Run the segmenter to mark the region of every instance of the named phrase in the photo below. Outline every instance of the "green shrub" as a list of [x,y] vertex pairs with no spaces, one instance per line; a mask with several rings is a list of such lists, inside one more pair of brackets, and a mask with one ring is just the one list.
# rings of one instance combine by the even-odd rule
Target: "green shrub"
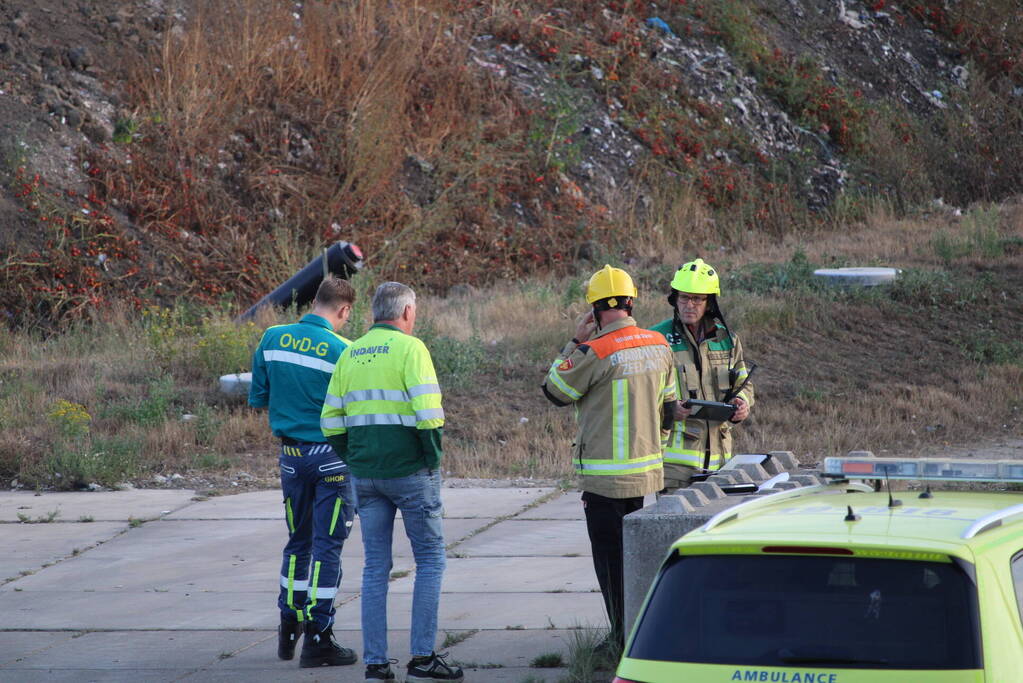
[[48,415],[49,420],[61,437],[66,440],[82,439],[88,436],[92,418],[83,405],[65,400],[61,399],[54,402]]
[[172,378],[168,375],[164,375],[151,381],[145,396],[138,400],[130,399],[107,406],[102,411],[102,417],[121,421],[142,426],[155,426],[165,420],[178,396],[178,391]]
[[821,285],[816,282],[812,274],[816,267],[810,263],[804,252],[799,249],[788,263],[770,264],[753,263],[738,269],[726,277],[726,284],[722,287],[729,290],[738,289],[756,293],[767,293],[803,289],[820,289]]
[[475,333],[467,340],[461,340],[437,334],[433,325],[428,321],[417,328],[417,334],[430,351],[441,387],[463,387],[471,383],[475,378],[483,373],[487,365],[488,355],[481,339]]
[[975,281],[964,282],[962,278],[956,277],[948,270],[931,270],[912,268],[903,271],[892,286],[886,290],[891,299],[896,302],[913,306],[930,306],[961,305],[973,302],[977,297]]
[[179,377],[187,378],[206,377],[216,377],[223,374],[248,371],[251,366],[251,355],[263,331],[252,321],[238,324],[221,314],[199,316],[191,313],[184,307],[172,308],[150,308],[143,311],[143,323],[148,344],[159,366]]
[[1009,364],[1023,367],[1023,341],[1016,339],[1007,338],[1003,335],[990,330],[983,330],[963,338],[961,345],[969,358],[978,363],[996,365]]

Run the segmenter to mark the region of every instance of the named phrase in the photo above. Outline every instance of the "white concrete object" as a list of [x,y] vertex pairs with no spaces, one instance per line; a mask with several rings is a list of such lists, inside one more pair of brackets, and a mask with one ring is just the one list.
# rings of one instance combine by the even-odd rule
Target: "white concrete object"
[[244,372],[224,375],[219,378],[220,392],[230,396],[247,396],[252,380],[252,376],[251,372]]
[[825,279],[829,283],[850,286],[873,286],[895,282],[900,270],[895,268],[883,267],[846,267],[842,268],[826,268],[814,270],[814,276]]

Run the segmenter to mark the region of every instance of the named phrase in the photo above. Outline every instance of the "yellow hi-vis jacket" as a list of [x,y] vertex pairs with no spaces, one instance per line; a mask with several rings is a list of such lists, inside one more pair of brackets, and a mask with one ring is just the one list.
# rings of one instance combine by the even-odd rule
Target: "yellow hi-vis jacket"
[[431,356],[422,341],[390,325],[377,323],[364,335],[352,343],[340,357],[328,386],[320,421],[322,432],[355,477],[387,479],[408,476],[423,468],[436,469],[442,457],[441,438],[444,415],[441,403],[441,394]]
[[543,385],[545,396],[558,406],[575,403],[579,430],[574,446],[573,458],[581,490],[612,498],[632,498],[658,491],[663,487],[661,448],[661,426],[664,413],[677,398],[671,351],[662,334],[637,327],[630,316],[603,327],[593,338],[577,346],[571,342],[550,368]]
[[[697,344],[691,332],[683,325],[680,330],[673,327],[673,319],[667,319],[651,328],[664,334],[671,346],[678,374],[679,400],[684,401],[688,398],[715,401],[721,401],[729,390],[740,385],[748,375],[741,344],[737,336],[728,334],[724,326],[717,322],[704,340]],[[679,466],[717,470],[732,456],[732,423],[688,418],[675,422],[664,452],[664,462],[670,478],[672,467]],[[737,394],[752,407],[754,402],[754,389],[751,381]]]

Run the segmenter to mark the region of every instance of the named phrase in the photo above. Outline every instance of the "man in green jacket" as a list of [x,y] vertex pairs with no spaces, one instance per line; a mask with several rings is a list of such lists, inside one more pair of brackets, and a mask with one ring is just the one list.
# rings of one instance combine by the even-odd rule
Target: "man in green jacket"
[[461,681],[464,673],[434,652],[441,584],[445,563],[445,545],[442,530],[440,488],[441,437],[444,420],[440,391],[431,356],[422,341],[411,335],[416,319],[416,302],[414,290],[400,283],[388,281],[377,288],[372,303],[374,323],[370,330],[345,350],[329,383],[321,417],[322,432],[349,467],[354,477],[365,555],[362,591],[362,623],[366,680],[395,680],[388,661],[386,603],[390,569],[393,525],[398,509],[415,556],[416,568],[411,617],[410,652],[406,681]]
[[270,428],[281,443],[279,465],[289,538],[283,554],[278,603],[281,615],[278,645],[278,658],[292,660],[299,635],[306,632],[299,664],[303,667],[344,665],[356,662],[355,652],[333,641],[334,603],[341,576],[340,554],[354,517],[354,496],[348,470],[325,439],[318,425],[326,388],[338,359],[348,342],[336,333],[348,321],[356,293],[347,281],[330,275],[320,283],[311,312],[296,323],[267,328],[253,357],[249,405],[268,408]]
[[[732,455],[732,428],[749,417],[754,401],[754,387],[749,381],[749,372],[740,341],[726,326],[717,299],[720,294],[719,276],[714,268],[699,258],[685,264],[674,274],[669,301],[673,307],[673,316],[651,327],[665,336],[673,352],[679,390],[679,396],[672,433],[664,450],[664,490],[671,490],[688,486],[695,472],[718,470]],[[684,404],[687,398],[735,404],[736,409],[729,421],[703,419]]]

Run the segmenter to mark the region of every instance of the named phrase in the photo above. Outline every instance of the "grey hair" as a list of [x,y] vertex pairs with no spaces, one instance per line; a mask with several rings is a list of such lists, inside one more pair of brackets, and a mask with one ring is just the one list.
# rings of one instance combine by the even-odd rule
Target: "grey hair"
[[380,321],[395,320],[401,318],[406,306],[414,306],[416,302],[415,292],[409,286],[396,282],[385,282],[378,286],[372,300],[372,310],[374,322]]

